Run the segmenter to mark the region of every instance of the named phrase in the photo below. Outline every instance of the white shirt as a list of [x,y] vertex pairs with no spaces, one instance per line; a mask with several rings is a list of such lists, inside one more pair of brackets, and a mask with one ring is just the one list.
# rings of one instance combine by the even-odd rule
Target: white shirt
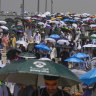
[[34,38],[34,42],[38,44],[41,42],[41,36],[38,32],[38,34],[35,34]]

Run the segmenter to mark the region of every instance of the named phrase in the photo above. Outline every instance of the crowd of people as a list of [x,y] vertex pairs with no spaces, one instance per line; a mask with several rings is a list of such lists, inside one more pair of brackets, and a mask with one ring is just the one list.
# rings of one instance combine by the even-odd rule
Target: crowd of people
[[[2,63],[6,65],[8,62],[6,63],[4,60],[12,62],[23,59],[17,55],[23,52],[28,52],[34,54],[36,54],[35,55],[37,59],[44,58],[48,58],[52,61],[63,65],[70,69],[73,68],[82,68],[76,63],[73,67],[72,62],[71,66],[69,65],[71,64],[66,61],[63,60],[65,60],[69,57],[76,53],[84,53],[89,54],[90,58],[90,60],[91,59],[96,56],[95,47],[93,48],[94,47],[87,48],[89,47],[83,47],[84,45],[91,44],[95,45],[96,44],[96,40],[90,37],[91,35],[95,33],[95,28],[96,19],[94,19],[95,17],[86,13],[87,14],[79,15],[78,17],[74,16],[77,14],[69,14],[65,16],[64,14],[58,13],[54,15],[48,14],[45,16],[33,16],[29,19],[22,19],[18,18],[16,25],[14,24],[7,30],[3,28],[3,30],[0,30],[0,39],[1,57],[1,61],[3,61]],[[58,86],[60,79],[59,77],[51,76],[44,76],[45,83],[46,87],[42,88],[38,91],[36,86],[21,84],[15,84],[14,91],[15,92],[10,92],[11,89],[5,86],[6,84],[7,86],[9,85],[2,82],[2,84],[0,87],[0,96],[7,96],[11,95],[18,96],[63,96],[72,96],[70,95],[79,96],[96,96],[94,95],[90,95],[94,93],[95,87],[89,88],[91,87],[86,85],[86,88],[81,87],[81,85],[75,85],[71,88],[67,87],[63,88],[63,87],[59,89]],[[41,44],[42,44],[47,46],[51,51],[39,49],[34,46],[38,45]],[[91,69],[92,65],[87,62],[83,67],[83,70],[87,71]],[[95,27],[93,28],[89,27],[92,23]],[[79,94],[74,93],[74,94],[71,92],[75,91]],[[16,29],[15,28],[16,26],[20,27]],[[86,58],[86,62],[89,59],[89,58]],[[59,40],[63,40],[61,42],[57,41]],[[53,35],[54,35],[54,37],[50,37]],[[17,43],[19,41],[22,43]],[[5,54],[6,56],[4,57],[3,55]],[[7,23],[9,22],[11,21],[7,21]],[[14,21],[16,19],[15,17]],[[10,49],[9,51],[7,50]],[[89,93],[86,92],[88,91]]]

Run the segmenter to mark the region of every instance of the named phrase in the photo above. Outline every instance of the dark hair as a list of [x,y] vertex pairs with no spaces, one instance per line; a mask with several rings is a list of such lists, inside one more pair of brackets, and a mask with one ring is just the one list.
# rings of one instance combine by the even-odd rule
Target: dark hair
[[47,80],[56,80],[60,78],[61,77],[53,76],[44,75],[44,79]]

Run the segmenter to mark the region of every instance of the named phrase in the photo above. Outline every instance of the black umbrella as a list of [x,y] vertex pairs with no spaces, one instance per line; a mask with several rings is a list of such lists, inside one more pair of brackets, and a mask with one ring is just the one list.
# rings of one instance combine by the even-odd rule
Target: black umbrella
[[11,18],[6,18],[5,20],[6,22],[10,22],[14,23],[14,20]]
[[72,31],[67,28],[63,27],[62,29],[61,27],[61,31],[66,32],[70,32]]
[[13,60],[16,56],[16,53],[20,53],[22,51],[19,49],[13,48],[9,48],[11,49],[7,50],[7,57],[9,60]]

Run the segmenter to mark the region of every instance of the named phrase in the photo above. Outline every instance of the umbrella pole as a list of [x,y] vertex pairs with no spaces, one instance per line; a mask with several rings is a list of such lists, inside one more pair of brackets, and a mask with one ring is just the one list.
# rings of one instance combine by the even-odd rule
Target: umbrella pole
[[38,74],[37,77],[36,83],[37,82],[36,84],[38,92],[38,96],[40,96],[40,87],[38,85]]

